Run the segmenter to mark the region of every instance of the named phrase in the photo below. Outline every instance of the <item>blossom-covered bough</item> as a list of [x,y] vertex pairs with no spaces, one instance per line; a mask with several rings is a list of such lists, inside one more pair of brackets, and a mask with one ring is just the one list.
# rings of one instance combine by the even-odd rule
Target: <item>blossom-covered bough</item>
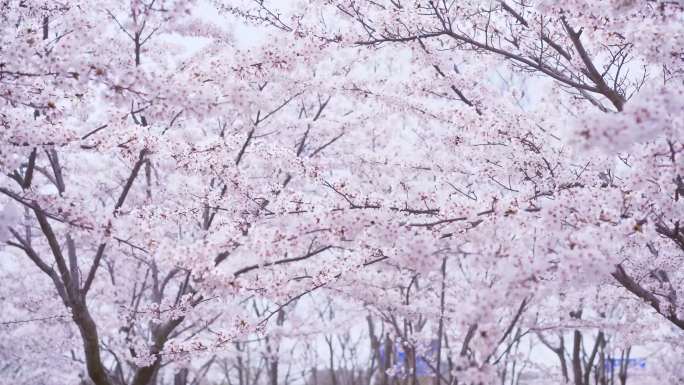
[[[481,66],[470,62],[499,58],[510,64],[514,72],[550,78],[561,94],[542,98],[551,105],[542,108],[571,116],[572,132],[579,147],[601,147],[609,153],[619,151],[622,171],[615,171],[615,166],[591,161],[575,170],[568,150],[548,148],[554,143],[533,132],[534,125],[545,132],[562,123],[543,119],[516,123],[517,127],[498,125],[480,125],[484,135],[498,136],[507,139],[490,145],[520,146],[514,173],[507,170],[508,182],[490,177],[501,189],[514,194],[515,206],[563,224],[552,235],[547,251],[566,257],[564,251],[583,257],[601,258],[619,284],[645,301],[677,326],[682,327],[680,304],[676,297],[676,285],[668,276],[676,273],[682,250],[682,235],[680,227],[682,183],[681,175],[682,95],[682,53],[676,42],[682,42],[682,5],[676,2],[612,2],[608,5],[579,2],[556,4],[552,2],[471,2],[425,1],[412,3],[339,1],[329,3],[339,17],[347,17],[349,30],[329,28],[344,44],[374,47],[377,53],[382,47],[408,45],[415,73],[426,77],[425,84],[415,87],[419,80],[411,79],[413,96],[427,98],[434,96],[458,100],[475,110],[478,116],[490,113],[505,122],[508,117],[496,110],[485,85],[471,84]],[[610,254],[594,254],[606,240],[605,236],[621,237],[619,246]],[[505,157],[505,152],[492,151],[487,162],[501,168],[499,156]],[[574,240],[574,234],[594,232],[597,227],[602,228],[594,239]],[[494,214],[513,215],[519,208],[490,211]],[[663,297],[653,285],[664,287],[671,293]],[[470,199],[477,194],[453,189]],[[553,204],[543,202],[550,199],[566,201]],[[461,145],[461,156],[471,155]],[[465,124],[469,131],[477,130],[473,124]],[[649,26],[643,29],[635,28],[638,23]],[[528,104],[523,109],[539,108]]]
[[[15,292],[7,306],[17,311],[6,324],[33,327],[32,319],[72,319],[82,342],[64,357],[73,365],[82,360],[89,378],[97,384],[147,384],[155,381],[164,355],[175,357],[220,346],[259,325],[243,319],[237,306],[207,306],[212,301],[266,294],[280,298],[304,293],[341,273],[336,269],[307,268],[316,280],[297,284],[300,269],[254,274],[260,268],[293,264],[329,251],[336,245],[319,242],[314,231],[298,234],[299,226],[285,227],[278,224],[300,205],[298,188],[285,188],[301,182],[305,170],[299,155],[319,156],[341,135],[340,127],[320,118],[331,96],[309,79],[282,78],[293,64],[270,50],[247,55],[236,48],[231,34],[196,16],[195,3],[154,1],[125,4],[106,2],[68,2],[54,7],[40,3],[14,2],[4,4],[2,93],[6,106],[3,110],[3,191],[6,212],[16,214],[7,222],[6,245],[29,258],[14,261],[17,274],[37,268],[45,277],[32,277],[37,282],[49,281],[68,313],[48,308],[59,316],[38,317],[21,287],[28,283],[14,274],[7,293]],[[231,326],[213,337],[211,347],[190,339],[219,321]],[[168,55],[163,52],[187,52],[188,39],[201,49],[187,54]],[[199,59],[209,57],[231,59],[213,62]],[[191,312],[204,305],[206,312]],[[45,301],[51,304],[53,295],[46,295]]]
[[[297,311],[308,312],[304,299],[324,292],[335,306],[354,304],[367,320],[371,349],[368,382],[417,381],[417,363],[437,340],[437,358],[429,364],[436,383],[480,383],[520,376],[520,364],[576,384],[603,383],[612,348],[628,355],[630,346],[682,339],[661,323],[660,334],[645,333],[642,322],[664,319],[684,330],[682,257],[684,253],[684,159],[683,8],[681,2],[657,1],[399,1],[316,0],[296,1],[7,1],[2,2],[0,64],[0,186],[4,243],[0,358],[9,363],[7,383],[70,382],[82,371],[97,385],[150,384],[187,380],[189,367],[195,382],[210,377],[217,362],[236,354],[240,385],[250,376],[243,360],[251,336],[265,336],[263,352],[271,385],[283,379],[277,355],[288,336],[301,336],[303,328],[319,330],[311,319],[299,319]],[[550,371],[523,352],[526,342],[545,345],[558,356],[560,370]],[[387,351],[400,341],[406,359],[401,370],[377,354],[380,344]],[[340,322],[323,334],[335,370],[332,333],[347,326]]]
[[[353,208],[363,208],[364,194],[377,197],[372,208],[391,207],[394,201],[425,202],[426,215],[435,218],[405,224],[433,231],[435,250],[456,250],[467,261],[470,254],[481,256],[471,264],[491,275],[489,263],[502,264],[504,271],[487,291],[486,302],[511,296],[503,278],[514,276],[513,287],[529,287],[539,295],[549,289],[554,295],[583,290],[587,283],[623,287],[681,330],[682,304],[677,292],[681,286],[682,142],[682,5],[677,2],[562,2],[465,2],[431,1],[405,2],[320,1],[299,3],[310,7],[290,17],[302,32],[312,34],[338,49],[344,48],[363,58],[374,75],[359,72],[360,80],[345,89],[365,99],[373,99],[393,112],[401,112],[404,126],[413,127],[415,146],[391,147],[384,159],[374,147],[377,168],[389,163],[403,168],[404,177],[393,182],[379,171],[373,184],[386,180],[384,194],[369,193],[366,185],[348,194],[335,187],[334,191]],[[287,9],[255,1],[248,18],[282,29]],[[426,255],[415,251],[405,266],[425,267]],[[380,136],[391,143],[401,121],[393,121]],[[600,307],[615,301],[605,297],[589,306],[586,297],[574,306]],[[501,76],[506,98],[501,95],[492,76]],[[428,194],[419,192],[428,184],[417,175],[433,180]],[[581,368],[575,368],[575,378],[588,378]],[[607,297],[620,295],[620,290],[604,290]],[[361,180],[343,182],[348,189]],[[379,120],[388,120],[384,108]],[[428,122],[441,122],[435,130]],[[433,270],[439,264],[431,258]],[[571,308],[570,314],[584,314]],[[376,76],[384,68],[386,76]],[[403,198],[391,197],[397,191]]]

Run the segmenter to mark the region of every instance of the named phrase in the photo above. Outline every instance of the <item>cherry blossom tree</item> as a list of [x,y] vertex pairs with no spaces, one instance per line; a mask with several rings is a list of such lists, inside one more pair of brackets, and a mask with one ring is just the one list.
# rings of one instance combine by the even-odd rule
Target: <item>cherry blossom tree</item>
[[[418,384],[416,364],[437,340],[436,357],[430,362],[435,384],[519,381],[522,371],[536,366],[531,345],[537,344],[558,356],[555,380],[605,384],[605,360],[638,344],[677,344],[684,329],[682,199],[684,194],[683,5],[672,1],[412,1],[304,0],[288,2],[253,0],[1,1],[0,96],[0,186],[3,230],[1,348],[8,383],[91,381],[98,385],[200,383],[219,371],[238,382],[293,382],[291,368],[318,365],[335,377],[335,359],[345,360],[352,347],[351,315],[367,326],[370,365],[383,385],[396,373],[377,353],[400,342],[405,355],[403,384]],[[315,338],[326,341],[328,365],[287,344],[288,339]],[[347,318],[325,317],[326,307],[357,307]],[[248,374],[250,351],[261,355],[262,374]],[[645,332],[639,317],[659,324],[657,332]],[[671,379],[682,374],[663,360]],[[299,303],[317,294],[325,302]],[[297,312],[320,315],[308,320]]]
[[[305,152],[313,157],[332,144],[325,125],[309,136],[309,129],[319,121],[330,99],[323,89],[301,79],[286,60],[267,48],[247,55],[236,48],[230,33],[194,15],[193,2],[133,2],[129,4],[72,2],[53,7],[39,2],[4,4],[8,45],[3,45],[3,93],[7,106],[3,115],[3,193],[7,207],[26,211],[8,223],[7,250],[19,256],[17,272],[39,270],[44,276],[38,281],[50,285],[45,303],[61,302],[64,309],[45,315],[29,304],[25,281],[12,275],[11,299],[20,313],[6,325],[52,319],[70,319],[81,340],[81,348],[73,352],[75,361],[83,361],[88,377],[96,384],[155,382],[164,355],[171,358],[222,346],[240,334],[261,326],[246,320],[237,306],[192,313],[196,307],[215,301],[238,301],[243,295],[270,295],[282,298],[321,285],[339,273],[336,264],[332,270],[306,267],[314,283],[296,281],[302,266],[291,272],[278,268],[328,252],[334,260],[333,245],[320,243],[310,229],[278,225],[301,205],[299,187],[316,176],[299,158]],[[220,320],[226,327],[208,343],[181,337],[198,335]],[[170,56],[162,52],[184,50],[179,37],[198,40],[200,51]],[[219,64],[198,60],[209,55],[232,57],[232,61]],[[294,125],[309,128],[294,133]],[[259,275],[254,271],[273,266]]]
[[[329,9],[322,24],[313,15],[304,28],[342,47],[371,46],[370,55],[381,55],[385,47],[405,47],[409,76],[397,80],[381,78],[384,95],[368,90],[358,90],[392,104],[401,103],[403,108],[467,128],[468,133],[455,135],[450,144],[517,147],[514,155],[507,155],[508,149],[487,152],[486,165],[477,165],[478,176],[485,175],[507,198],[493,197],[499,207],[483,211],[485,215],[531,213],[556,231],[544,241],[543,250],[580,263],[583,268],[600,258],[617,282],[681,328],[680,304],[676,297],[678,261],[681,254],[679,216],[681,131],[681,51],[680,47],[682,7],[678,2],[611,2],[607,5],[581,2],[559,4],[547,3],[468,2],[463,4],[435,1],[416,2],[410,5],[398,1],[380,2],[335,1],[310,3]],[[478,75],[484,62],[503,66],[519,78],[530,78],[547,87],[549,94],[536,103],[522,99],[526,88],[510,90],[513,103],[493,103],[490,86]],[[474,120],[449,121],[450,107],[433,99],[462,103]],[[476,203],[482,200],[473,185],[487,192],[483,185],[470,182],[460,185],[451,182],[453,190]],[[261,1],[252,16],[275,26],[278,12],[265,12]],[[456,152],[439,148],[425,131],[422,136],[431,151],[445,157]],[[443,205],[432,205],[442,221],[430,227],[468,220],[443,217]],[[567,149],[560,133],[576,145],[574,150]],[[442,163],[438,174],[445,179],[451,176]],[[464,150],[457,155],[473,160],[472,150]],[[653,26],[645,30],[633,27],[640,22]],[[585,147],[603,149],[597,153],[583,151]],[[528,227],[533,220],[527,217],[520,226]],[[671,292],[663,298],[655,287]],[[467,134],[484,143],[468,142]],[[491,166],[504,170],[498,176]],[[499,140],[482,141],[485,135]],[[306,12],[295,19],[307,20]],[[571,125],[564,133],[560,125]],[[606,246],[606,239],[618,241]],[[403,95],[391,94],[397,88]],[[621,164],[615,165],[615,153]]]

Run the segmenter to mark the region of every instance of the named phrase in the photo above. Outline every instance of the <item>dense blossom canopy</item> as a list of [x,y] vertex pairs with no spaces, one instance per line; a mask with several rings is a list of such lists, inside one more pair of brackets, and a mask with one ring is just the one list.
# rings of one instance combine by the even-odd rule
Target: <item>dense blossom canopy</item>
[[[684,115],[684,2],[659,0],[558,1],[342,0],[57,0],[0,0],[0,278],[0,384],[94,384],[98,385],[320,383],[317,369],[327,369],[333,385],[418,383],[419,372],[430,371],[435,385],[509,383],[540,376],[554,383],[594,384],[641,383],[681,383],[684,339]],[[629,377],[628,357],[648,351],[658,378]]]

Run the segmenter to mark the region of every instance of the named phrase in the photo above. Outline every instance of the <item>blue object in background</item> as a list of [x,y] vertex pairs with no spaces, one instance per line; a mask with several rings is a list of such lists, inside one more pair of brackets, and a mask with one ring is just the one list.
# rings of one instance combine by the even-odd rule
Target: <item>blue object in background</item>
[[633,368],[646,369],[646,358],[631,358],[627,359],[617,358],[613,358],[608,360],[607,359],[606,371],[611,371],[616,368],[620,368],[623,363],[629,368]]
[[[433,341],[430,346],[427,352],[421,355],[417,355],[416,360],[416,375],[420,377],[429,376],[434,376],[434,372],[427,360],[435,360],[437,349],[437,341]],[[405,368],[406,353],[404,352],[400,343],[396,343],[394,347],[393,364],[391,367],[400,377],[404,378],[407,374],[405,372],[406,366]],[[379,354],[380,360],[384,361],[385,357],[384,344],[381,344],[379,348]]]

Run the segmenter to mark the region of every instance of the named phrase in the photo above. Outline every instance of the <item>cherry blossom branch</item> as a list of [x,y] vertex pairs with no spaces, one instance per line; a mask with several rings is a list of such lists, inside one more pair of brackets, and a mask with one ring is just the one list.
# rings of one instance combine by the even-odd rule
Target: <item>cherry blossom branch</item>
[[618,111],[622,111],[625,103],[625,98],[613,89],[608,86],[603,77],[596,68],[583,45],[580,38],[583,30],[576,31],[571,27],[564,16],[562,15],[561,20],[566,30],[568,35],[584,64],[586,68],[586,75],[592,80],[596,86],[596,92],[606,96],[611,101]]
[[55,316],[51,316],[36,318],[26,319],[22,320],[4,321],[0,321],[0,325],[11,325],[28,323],[35,322],[40,322],[53,320],[58,319],[62,319],[68,317],[65,315],[53,315]]
[[[331,282],[323,282],[308,289],[293,297],[284,303],[279,305],[277,309],[269,313],[270,314],[259,322],[259,325],[262,325],[268,322],[269,319],[274,315],[279,313],[283,309],[292,303],[306,295],[316,290],[325,286]],[[371,261],[363,263],[362,266],[366,267],[374,264],[388,259],[390,257],[382,256]],[[341,277],[343,273],[338,273],[332,278],[337,279]]]
[[242,268],[233,273],[233,277],[237,277],[241,275],[260,268],[278,265],[301,261],[310,258],[319,254],[332,248],[333,246],[328,245],[309,252],[304,255],[298,257],[288,258],[283,259],[272,262],[268,262],[260,265],[258,264]]
[[615,269],[611,274],[623,287],[647,303],[659,314],[663,316],[675,325],[684,331],[684,319],[678,317],[675,305],[671,303],[669,309],[664,309],[661,304],[661,301],[653,293],[642,286],[627,273],[621,264],[618,264]]
[[142,166],[145,161],[145,158],[148,153],[148,149],[144,149],[140,151],[138,159],[134,165],[134,166],[115,205],[114,210],[115,212],[119,210],[123,205],[130,190]]

